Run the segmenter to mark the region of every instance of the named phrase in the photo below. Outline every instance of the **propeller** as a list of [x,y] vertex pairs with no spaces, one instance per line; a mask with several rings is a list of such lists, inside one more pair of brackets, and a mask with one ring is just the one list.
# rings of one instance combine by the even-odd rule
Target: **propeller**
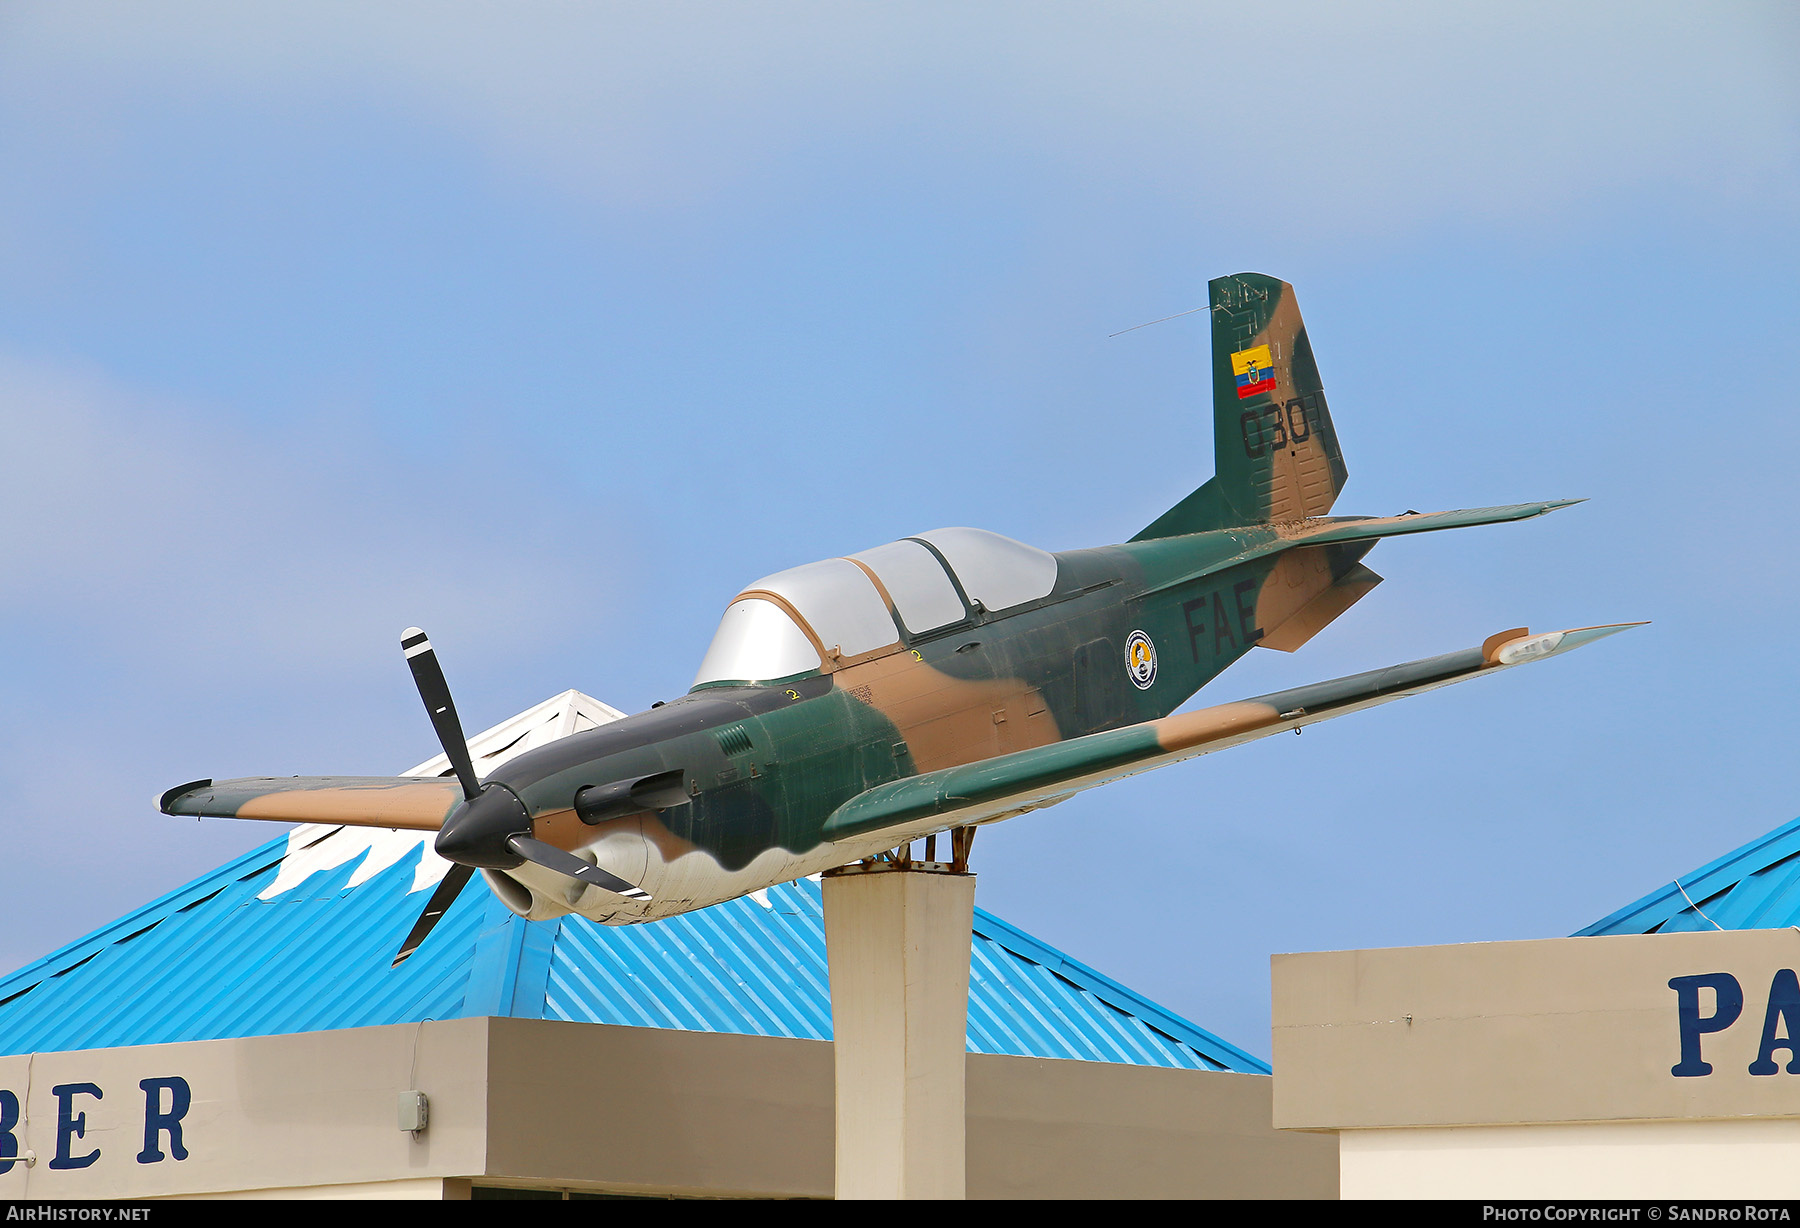
[[513,835],[507,844],[524,859],[633,900],[646,901],[652,898],[640,888],[565,851],[529,836]]
[[[423,942],[479,868],[509,870],[529,862],[633,900],[646,901],[651,897],[638,887],[567,852],[535,838],[529,809],[508,785],[494,780],[483,785],[476,775],[467,742],[437,656],[425,632],[413,626],[402,633],[401,646],[440,743],[462,788],[465,800],[447,816],[435,840],[434,851],[454,864],[431,896],[391,966],[404,962]],[[646,793],[657,798],[673,795],[674,789],[660,778]],[[628,784],[622,792],[628,801],[632,786]]]
[[453,863],[430,897],[423,911],[392,961],[390,967],[397,967],[416,950],[455,901],[474,873],[473,867]]
[[421,697],[427,709],[436,734],[463,790],[466,801],[474,799],[480,790],[465,737],[440,665],[426,632],[413,626],[402,633],[401,645]]

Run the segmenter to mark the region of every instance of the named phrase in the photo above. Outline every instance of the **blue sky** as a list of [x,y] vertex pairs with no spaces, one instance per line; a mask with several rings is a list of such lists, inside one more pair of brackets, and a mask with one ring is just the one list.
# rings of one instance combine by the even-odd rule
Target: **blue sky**
[[1800,20],[1783,4],[1488,5],[101,5],[12,2],[0,8],[0,526],[0,783],[10,800],[0,967],[19,965],[275,833],[268,827],[159,818],[149,796],[195,776],[397,772],[436,749],[395,643],[410,622],[432,631],[469,727],[481,728],[571,685],[631,711],[684,690],[726,599],[757,575],[944,524],[977,524],[1056,550],[1125,539],[1211,472],[1204,313],[1111,338],[1112,332],[1203,303],[1208,277],[1256,269],[1295,283],[1352,474],[1337,510],[1368,515],[1587,495],[1592,501],[1538,522],[1384,543],[1367,560],[1388,581],[1296,656],[1256,652],[1197,699],[1211,703],[1474,644],[1495,630],[1652,618],[1654,625],[1577,655],[1121,783],[981,834],[981,904],[1255,1052],[1267,1054],[1267,956],[1280,951],[1563,935],[1799,812],[1793,374],[1800,320]]

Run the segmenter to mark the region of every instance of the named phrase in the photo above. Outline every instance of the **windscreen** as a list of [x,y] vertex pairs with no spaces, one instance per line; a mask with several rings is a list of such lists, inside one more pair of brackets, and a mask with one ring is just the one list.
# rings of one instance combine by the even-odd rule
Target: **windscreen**
[[806,621],[827,652],[835,648],[845,658],[897,643],[899,632],[884,600],[866,573],[844,558],[813,563],[771,575],[751,585],[749,590],[764,590],[784,598]]
[[822,663],[811,642],[781,607],[767,600],[744,598],[729,605],[694,680],[695,687],[710,682],[756,682],[785,678],[818,669]]

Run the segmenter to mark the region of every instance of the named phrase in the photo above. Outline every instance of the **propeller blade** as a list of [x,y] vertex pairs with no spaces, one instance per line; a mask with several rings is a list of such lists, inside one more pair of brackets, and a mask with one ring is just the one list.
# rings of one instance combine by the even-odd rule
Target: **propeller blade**
[[425,632],[416,626],[403,631],[401,644],[421,697],[424,702],[438,738],[463,790],[465,800],[474,798],[480,790],[465,737],[440,665]]
[[424,909],[389,967],[396,967],[406,960],[423,942],[438,922],[453,904],[474,873],[473,867],[453,862],[448,871],[428,900]]
[[615,894],[634,900],[647,901],[651,898],[648,893],[627,881],[589,864],[570,853],[539,840],[525,835],[513,835],[507,842],[509,848],[526,860]]

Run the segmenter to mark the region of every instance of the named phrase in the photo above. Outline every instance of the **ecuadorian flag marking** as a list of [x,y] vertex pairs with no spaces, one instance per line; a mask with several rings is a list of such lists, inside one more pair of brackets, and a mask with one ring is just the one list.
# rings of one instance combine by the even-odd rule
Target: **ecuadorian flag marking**
[[1266,344],[1231,354],[1231,362],[1239,399],[1244,399],[1262,392],[1273,392],[1276,386],[1270,347]]

